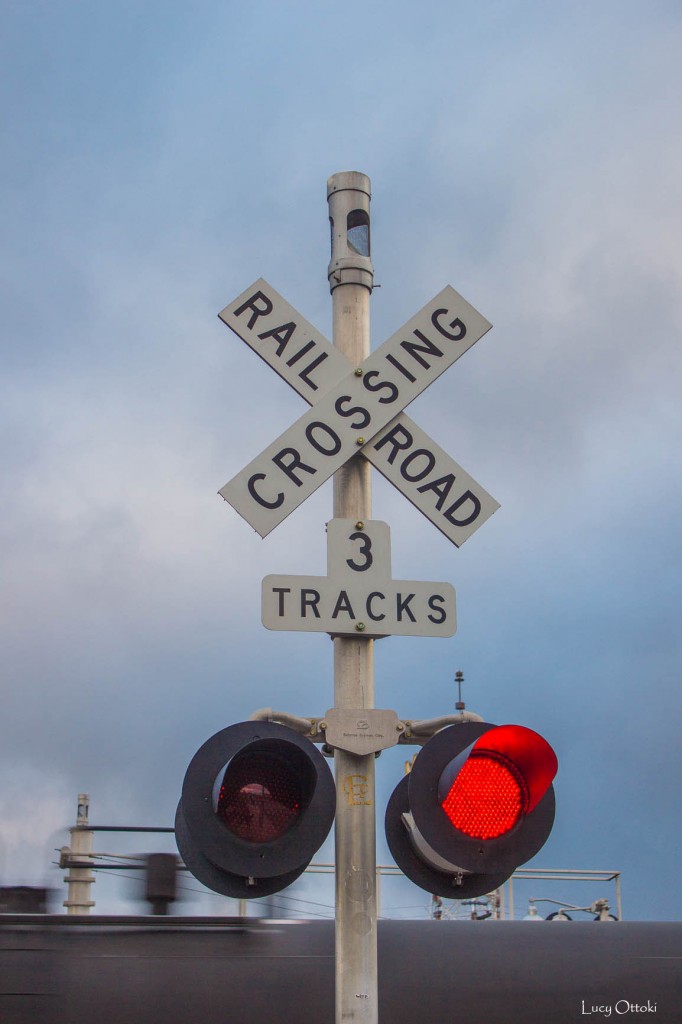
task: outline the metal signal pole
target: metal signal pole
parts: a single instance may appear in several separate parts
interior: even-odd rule
[[[336,748],[335,765],[337,796],[335,827],[336,865],[336,1024],[378,1024],[377,987],[376,825],[375,806],[375,754],[357,755]],[[330,177],[327,184],[332,246],[328,275],[333,305],[333,342],[358,370],[370,352],[369,302],[373,286],[373,268],[370,256],[370,179],[360,172],[341,172]],[[334,707],[341,709],[370,709],[374,707],[373,640],[359,635],[355,637],[334,636]],[[356,520],[358,531],[371,516],[370,464],[358,453],[334,474],[333,516],[339,518]]]

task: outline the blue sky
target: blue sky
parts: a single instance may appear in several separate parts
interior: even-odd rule
[[[381,478],[374,485],[374,516],[391,524],[394,577],[450,581],[458,593],[458,633],[452,640],[389,638],[376,645],[376,702],[404,717],[430,717],[453,708],[455,669],[464,670],[467,705],[491,722],[520,722],[545,734],[559,754],[557,823],[537,866],[621,869],[627,917],[679,920],[680,638],[680,277],[682,13],[674,2],[549,5],[532,2],[346,4],[197,2],[9,3],[4,10],[0,100],[3,121],[1,285],[2,695],[0,758],[0,871],[3,883],[61,884],[49,850],[66,842],[78,791],[90,792],[93,822],[171,824],[186,764],[208,735],[264,705],[316,716],[332,704],[332,646],[325,636],[266,632],[260,624],[260,583],[268,573],[323,575],[326,562],[324,523],[331,515],[331,486],[325,485],[263,542],[215,492],[305,410],[301,400],[216,319],[218,311],[261,275],[330,337],[326,179],[337,170],[360,169],[373,180],[374,348],[449,283],[493,322],[493,330],[410,406],[410,415],[502,504],[494,517],[458,551]],[[378,761],[378,818],[402,770],[403,748]],[[99,881],[98,907],[118,906],[127,883]],[[379,827],[379,861],[389,860]]]

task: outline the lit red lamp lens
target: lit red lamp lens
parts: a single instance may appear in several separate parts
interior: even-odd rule
[[[454,779],[450,788],[442,802],[443,809],[454,826],[463,833],[477,839],[490,839],[503,835],[512,829],[527,809],[528,802],[524,781],[511,763],[504,758],[473,750]]]
[[[234,835],[247,841],[261,843],[278,839],[294,825],[300,815],[302,800],[301,783],[298,773],[283,759],[267,752],[258,752],[238,757],[228,765],[221,785],[216,812],[219,818]]]

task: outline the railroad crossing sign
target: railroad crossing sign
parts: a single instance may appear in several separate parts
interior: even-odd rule
[[[218,314],[220,318],[303,397],[314,406],[218,492],[264,537],[357,452],[361,453],[458,547],[499,508],[499,503],[422,431],[402,410],[491,328],[491,324],[450,286],[444,289],[357,368],[261,278]]]
[[[379,521],[358,521],[334,518],[327,525],[327,543],[328,573],[327,577],[269,575],[262,582],[262,622],[268,628],[274,630],[327,632],[332,635],[363,635],[374,638],[390,635],[448,637],[456,633],[455,590],[450,584],[395,580],[391,579],[390,530],[386,523]]]

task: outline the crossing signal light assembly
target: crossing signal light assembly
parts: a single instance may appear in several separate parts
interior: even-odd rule
[[[332,774],[322,754],[308,739],[277,723],[250,721],[229,726],[211,737],[197,752],[187,768],[175,822],[176,841],[186,866],[199,881],[218,893],[237,898],[265,897],[288,886],[302,873],[330,831],[335,811],[335,788]]]
[[[554,821],[555,802],[552,782],[557,770],[557,757],[545,739],[523,726],[464,723],[443,728],[422,747],[410,771],[394,790],[386,810],[386,833],[390,851],[404,875],[432,894],[465,900],[483,895],[500,886],[516,868],[534,856],[546,842]],[[215,734],[196,753],[187,769],[175,821],[176,842],[186,866],[199,881],[220,894],[238,898],[266,896],[286,888],[301,875],[328,835],[334,818],[336,799],[334,780],[325,758],[310,740],[286,727],[272,722],[249,721],[232,725]]]
[[[488,723],[465,723],[448,726],[432,737],[418,754],[411,770],[394,790],[386,811],[386,834],[391,853],[404,874],[427,891],[440,896],[466,900],[489,892],[501,885],[517,867],[533,857],[547,841],[554,820],[555,802],[552,782],[557,770],[557,757],[549,744],[537,732],[521,726],[507,725],[497,727]]]

